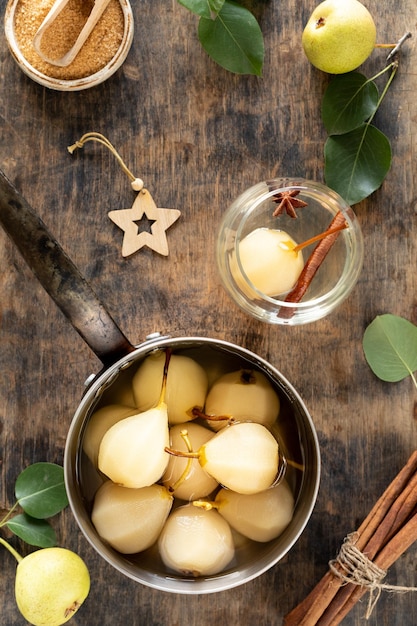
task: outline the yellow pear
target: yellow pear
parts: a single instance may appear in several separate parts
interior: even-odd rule
[[[202,409],[207,391],[208,385],[207,374],[201,365],[188,356],[174,354],[170,356],[166,380],[165,401],[167,405],[169,424],[176,424],[192,420],[194,416],[191,410],[195,407]],[[161,384],[164,374],[164,369],[166,361],[166,354],[161,350],[148,356],[143,362],[134,376],[132,383],[136,405],[140,411],[144,411],[156,405],[160,392]]]
[[[169,458],[165,449],[169,444],[168,409],[165,399],[167,391],[167,372],[170,359],[170,351],[163,354],[164,362],[162,377],[159,383],[159,397],[156,406],[126,417],[113,424],[105,433],[101,440],[98,455],[98,469],[115,483],[125,487],[137,489],[150,486],[161,478],[166,468]]]
[[[104,435],[114,424],[124,418],[137,413],[137,410],[131,407],[115,404],[111,404],[102,407],[93,413],[87,424],[83,440],[83,449],[86,454],[94,465],[97,467],[99,446]]]
[[[239,247],[239,262],[235,255],[231,260],[231,269],[236,281],[241,289],[246,293],[252,294],[252,286],[265,295],[273,297],[289,291],[295,284],[304,266],[303,255],[301,251],[294,252],[293,248],[298,244],[284,231],[262,227],[254,230],[241,240]],[[251,284],[248,288],[247,281]]]
[[[241,422],[226,427],[221,430],[203,445],[198,452],[199,462],[203,469],[219,482],[223,486],[242,494],[249,494],[259,492],[271,486],[277,475],[279,468],[279,455],[278,442],[267,428],[260,424],[253,422]]]
[[[94,525],[100,536],[114,548],[124,554],[131,554],[143,551],[150,547],[157,539],[171,510],[173,497],[164,486],[156,484],[138,489],[124,487],[108,481],[99,488],[95,498],[91,517]]]
[[[18,608],[27,621],[35,626],[59,626],[67,622],[75,613],[87,597],[90,587],[90,579],[88,570],[83,560],[75,553],[67,549],[55,547],[38,550],[21,559],[17,567],[15,585],[15,595]]]
[[[176,509],[169,517],[158,540],[158,546],[161,558],[166,566],[182,574],[196,577],[213,575],[222,571],[234,558],[235,551],[231,529],[227,521],[214,509],[207,511],[201,508],[194,507],[192,502]]]
[[[255,370],[240,369],[223,375],[214,382],[207,396],[205,404],[205,412],[207,416],[227,416],[236,421],[251,421],[260,423],[269,428],[273,426],[278,416],[280,408],[280,400],[275,390],[267,378],[262,373]],[[208,420],[210,427],[217,431],[227,425],[227,420]]]
[[[204,497],[212,493],[219,484],[216,480],[202,469],[197,458],[191,459],[179,456],[170,456],[167,467],[163,476],[162,481],[165,487],[169,488],[175,497],[184,500],[190,500]],[[186,443],[186,439],[190,443],[193,449],[197,450],[212,437],[214,433],[201,425],[191,422],[174,425],[170,430],[170,447],[182,451],[187,452],[188,448]]]
[[[158,481],[165,471],[169,458],[165,450],[169,443],[169,435],[167,409],[165,403],[160,403],[158,406],[137,414],[129,416],[115,423],[104,435],[100,444],[98,456],[98,469],[114,482],[126,487],[137,488],[149,486]]]
[[[261,492],[249,495],[237,493],[227,489],[221,489],[216,496],[215,504],[218,511],[228,522],[230,526],[246,537],[259,542],[267,542],[279,536],[288,525],[293,517],[294,503],[294,496],[287,482],[283,480],[277,485]]]
[[[352,71],[360,66],[369,56],[375,47],[376,39],[376,28],[373,18],[365,6],[357,0],[325,0],[315,8],[306,25],[302,35],[302,43],[304,51],[308,59],[314,66],[323,71],[332,74],[340,74]]]

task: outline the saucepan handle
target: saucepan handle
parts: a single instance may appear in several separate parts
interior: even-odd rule
[[[135,349],[119,328],[87,282],[56,240],[51,236],[42,220],[38,217],[29,204],[0,169],[0,223],[19,250],[21,254],[43,287],[55,302],[83,339],[105,366],[111,365]]]

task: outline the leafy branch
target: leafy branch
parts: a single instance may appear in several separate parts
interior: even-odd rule
[[[324,146],[325,168],[324,174],[327,185],[339,193],[349,205],[357,203],[372,194],[383,182],[391,166],[391,147],[389,139],[371,123],[395,75],[398,66],[397,62],[393,62],[382,71],[370,79],[356,72],[340,75],[331,81],[324,95],[322,105],[322,120],[329,135]],[[381,74],[388,71],[392,71],[380,97],[375,81]],[[341,109],[335,112],[336,102]]]
[[[391,166],[392,157],[390,141],[372,122],[395,77],[398,67],[398,60],[393,60],[373,77],[368,79],[362,73],[352,72],[336,76],[331,80],[323,96],[322,105],[322,120],[328,135],[324,148],[325,166],[324,173],[326,184],[340,194],[349,205],[356,204],[370,195],[381,186]],[[381,94],[380,94],[375,81],[386,73],[390,73]],[[395,47],[396,52],[410,35],[408,32]],[[388,56],[392,57],[393,52]]]
[[[256,19],[250,11],[236,2],[229,0],[177,0],[180,4],[199,17],[198,32],[198,38],[203,48],[212,59],[223,68],[233,73],[240,74],[251,74],[261,76],[264,58],[264,44],[262,32]]]
[[[56,546],[56,535],[54,530],[47,519],[54,516],[68,505],[68,501],[66,492],[62,467],[52,463],[45,463],[41,462],[30,465],[18,475],[15,485],[16,502],[5,514],[0,521],[0,528],[7,527],[11,532],[30,545],[44,548]],[[6,541],[0,538],[0,543],[10,549]],[[20,508],[23,512],[16,512]]]

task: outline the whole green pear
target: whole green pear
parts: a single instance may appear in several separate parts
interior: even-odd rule
[[[302,45],[307,58],[314,66],[323,71],[332,74],[340,74],[352,71],[360,66],[369,56],[375,47],[376,39],[376,28],[373,18],[365,6],[357,0],[325,0],[315,8],[306,25],[302,35]]]
[[[15,584],[15,596],[18,607],[24,618],[31,624],[35,626],[59,626],[71,619],[87,597],[90,589],[90,578],[88,569],[83,560],[75,553],[68,549],[57,547],[52,547],[38,550],[21,559],[17,565]]]

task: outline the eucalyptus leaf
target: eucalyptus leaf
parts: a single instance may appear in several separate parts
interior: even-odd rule
[[[413,373],[417,370],[417,326],[404,318],[389,313],[376,317],[366,329],[363,338],[363,348],[366,359],[370,367],[377,377],[384,381],[391,382],[397,382],[411,375],[415,385],[416,383]]]
[[[346,133],[360,126],[371,117],[378,107],[379,92],[374,82],[369,80],[363,75],[357,72],[353,72],[334,77],[329,84],[324,94],[322,102],[322,119],[328,134],[341,134]]]
[[[326,141],[324,149],[325,163],[325,176],[326,184],[341,195],[350,206],[367,197],[380,187],[390,168],[391,162],[391,146],[388,138],[377,128],[369,124],[363,124],[362,126],[342,135],[331,135]]]
[[[27,467],[18,477],[15,484],[15,495],[20,505],[26,513],[35,518],[42,519],[51,517],[59,512],[68,505],[68,500],[65,487],[63,467],[55,464],[42,462],[33,464]]]
[[[208,19],[212,19],[221,9],[225,1],[226,0],[178,0],[179,4],[180,4],[195,14]]]
[[[31,545],[43,548],[52,547],[56,545],[56,535],[54,530],[47,521],[40,519],[36,519],[24,513],[22,513],[12,518],[6,525],[14,534],[27,543]]]
[[[263,36],[259,25],[252,13],[242,6],[233,2],[226,0],[217,16],[214,20],[202,16],[199,21],[198,34],[200,42],[207,54],[217,63],[225,69],[233,73],[261,75],[264,57],[264,45]]]

